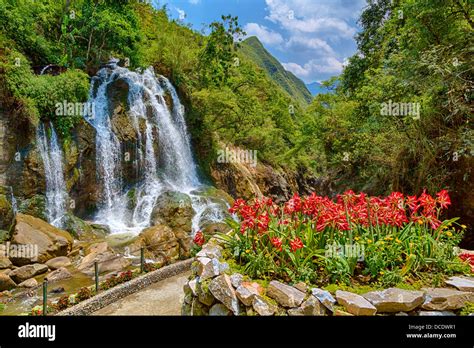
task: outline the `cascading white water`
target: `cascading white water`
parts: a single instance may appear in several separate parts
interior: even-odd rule
[[[89,101],[93,108],[93,114],[85,117],[96,130],[96,155],[97,173],[102,189],[102,203],[96,217],[96,222],[108,225],[112,232],[140,231],[149,225],[152,212],[157,199],[164,191],[175,191],[188,194],[191,198],[193,208],[196,213],[192,222],[193,233],[198,230],[202,217],[214,222],[222,219],[221,206],[204,197],[194,194],[195,190],[204,187],[198,178],[196,165],[193,158],[184,116],[184,109],[172,84],[163,76],[155,76],[153,69],[149,68],[141,72],[133,72],[112,62],[98,72],[97,76],[92,79]],[[121,173],[123,157],[121,145],[113,130],[107,92],[109,85],[119,79],[128,83],[128,116],[137,135],[137,168],[139,175],[138,184],[134,187],[135,205],[132,210],[129,206],[129,192],[124,185]],[[165,100],[166,91],[170,94],[174,107],[170,111]],[[158,145],[159,151],[155,151],[154,143]]]
[[[11,185],[10,188],[10,195],[12,210],[14,215],[16,215],[18,212],[18,206],[16,198],[13,191],[13,187]]]
[[[46,217],[51,224],[57,227],[63,227],[64,220],[66,212],[68,193],[67,195],[63,171],[63,153],[58,141],[57,135],[52,124],[48,125],[52,136],[48,137],[44,124],[42,123],[38,126],[36,138],[39,151],[44,165],[46,185]]]

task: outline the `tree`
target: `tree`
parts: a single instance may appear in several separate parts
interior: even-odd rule
[[[214,22],[209,25],[211,32],[209,36],[205,47],[200,54],[200,61],[199,68],[201,72],[201,82],[203,86],[220,86],[225,85],[229,77],[229,72],[232,66],[236,64],[237,60],[235,49],[239,43],[234,43],[234,39],[245,34],[238,24],[238,17],[226,16],[222,16],[222,22]]]

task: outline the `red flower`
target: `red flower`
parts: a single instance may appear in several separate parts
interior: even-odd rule
[[[205,240],[202,232],[200,231],[198,231],[195,236],[193,240],[196,245],[201,246],[204,244]]]
[[[464,261],[467,261],[469,264],[471,268],[471,272],[474,272],[474,254],[464,253],[463,253],[459,255],[459,258]]]
[[[451,203],[451,201],[447,190],[442,190],[436,194],[437,198],[437,202],[439,203],[442,208],[447,208]]]
[[[270,219],[267,212],[264,212],[263,214],[258,217],[258,233],[261,234],[262,234],[268,230],[268,226],[270,221]]]
[[[277,237],[274,237],[270,239],[270,240],[273,245],[277,250],[282,251],[282,243],[281,239]]]
[[[284,208],[284,212],[288,214],[293,214],[291,213],[297,212],[301,210],[301,200],[298,194],[296,192],[291,199],[286,202]]]
[[[304,246],[300,238],[296,237],[294,240],[290,241],[290,243],[291,251],[293,252],[304,247]]]

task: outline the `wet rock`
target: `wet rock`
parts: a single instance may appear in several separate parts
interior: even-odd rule
[[[232,315],[232,313],[227,307],[220,303],[216,303],[210,308],[209,312],[209,316],[228,316]]]
[[[72,278],[72,275],[66,268],[62,267],[54,271],[47,275],[45,279],[49,281],[47,282],[54,282],[67,279]]]
[[[302,303],[301,308],[303,315],[308,316],[322,316],[326,315],[326,311],[325,306],[320,303],[318,299],[317,300],[314,296],[310,296],[307,300]]]
[[[331,293],[325,290],[317,288],[312,288],[311,291],[313,296],[321,302],[326,308],[332,312],[334,311],[333,306],[336,302],[336,300],[331,294]]]
[[[179,229],[190,234],[191,231],[192,219],[195,213],[192,207],[191,198],[186,194],[178,192],[168,191],[159,196],[153,209],[151,216],[151,223],[154,225],[163,224],[175,229]]]
[[[269,301],[262,297],[257,295],[253,298],[252,305],[253,309],[261,316],[270,316],[274,315],[277,309],[277,306],[269,302]]]
[[[13,264],[20,266],[36,262],[43,263],[53,258],[60,256],[66,256],[71,249],[73,242],[72,236],[67,232],[59,229],[38,218],[22,214],[16,214],[14,232],[12,236],[12,244],[24,244],[36,246],[38,254],[37,258],[33,257],[9,257]]]
[[[145,256],[151,258],[163,263],[169,263],[178,259],[179,257],[179,244],[177,239],[171,228],[165,225],[156,225],[143,230],[140,234],[137,240],[132,245],[131,250],[138,250],[142,247],[146,247]]]
[[[38,286],[38,283],[36,279],[32,278],[27,280],[26,280],[19,284],[18,283],[18,287],[27,288],[33,288]]]
[[[242,282],[240,286],[236,289],[236,294],[240,301],[246,306],[251,306],[253,301],[254,297],[262,294],[263,293],[263,289],[258,283]]]
[[[20,283],[35,276],[40,274],[45,273],[48,271],[48,266],[47,266],[43,264],[37,264],[26,265],[18,268],[14,270],[10,273],[10,277],[17,283]]]
[[[230,276],[230,278],[231,282],[234,287],[234,288],[238,288],[241,284],[244,278],[240,273],[235,273]]]
[[[236,295],[231,283],[229,275],[224,274],[215,278],[211,281],[209,285],[209,289],[212,294],[216,299],[224,304],[228,309],[232,311],[234,315],[239,315],[239,302]]]
[[[414,291],[395,288],[391,288],[381,291],[373,291],[365,294],[362,296],[377,308],[377,312],[393,313],[400,312],[409,312],[421,305],[424,301],[424,293],[421,291]]]
[[[454,276],[449,278],[449,279],[445,281],[446,284],[454,287],[461,291],[474,292],[474,277],[460,277]]]
[[[369,316],[374,315],[377,311],[376,307],[375,307],[368,301],[363,297],[359,295],[349,292],[340,290],[336,290],[336,296],[337,302],[345,308],[347,312],[355,315],[362,316]]]
[[[419,311],[418,314],[420,316],[456,316],[456,314],[450,311]]]
[[[470,292],[466,292],[460,291],[450,288],[424,288],[421,290],[425,291],[425,300],[422,306],[423,309],[435,311],[453,310],[462,308],[466,302],[474,302],[474,293]]]
[[[296,307],[300,306],[303,301],[305,297],[304,293],[291,286],[282,283],[274,280],[270,282],[267,291],[267,296],[268,296],[274,299],[281,305],[285,307]]]
[[[81,241],[93,242],[94,241],[103,240],[110,232],[106,226],[90,223],[87,222],[70,213],[67,213],[63,220],[64,224],[64,229],[72,234],[76,238]]]
[[[230,229],[228,225],[224,223],[218,222],[207,222],[209,223],[205,223],[202,227],[202,232],[207,236],[216,234],[217,233],[225,233],[229,231]]]
[[[18,209],[20,213],[35,217],[45,221],[48,219],[45,214],[46,208],[46,197],[42,195],[35,195],[30,198],[22,200],[19,205]]]
[[[53,288],[50,292],[50,293],[55,294],[57,294],[65,292],[65,291],[64,287],[56,287],[58,288]]]
[[[6,269],[12,267],[12,264],[10,260],[6,257],[0,257],[0,269]]]
[[[78,267],[78,270],[88,275],[93,275],[95,272],[95,268],[94,263],[97,262],[99,263],[99,273],[113,272],[120,271],[129,266],[131,263],[129,259],[125,259],[123,256],[117,255],[112,251],[111,251],[106,242],[102,242],[100,243],[96,243],[90,246],[86,251],[86,255],[81,261]]]
[[[64,256],[60,256],[60,257],[55,258],[47,261],[46,264],[50,269],[54,270],[58,269],[62,267],[67,267],[71,265],[72,264],[70,259],[68,257]]]
[[[10,276],[3,273],[0,273],[0,291],[10,290],[16,287],[17,286],[16,283],[12,280]]]

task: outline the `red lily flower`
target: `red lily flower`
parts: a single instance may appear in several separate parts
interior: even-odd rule
[[[442,208],[447,208],[451,203],[451,201],[447,190],[442,190],[436,194],[437,198],[437,202],[439,203]]]
[[[290,241],[290,247],[292,252],[293,252],[304,247],[304,246],[300,238],[298,237],[297,236],[294,240]]]
[[[196,245],[201,246],[204,244],[205,240],[202,232],[200,231],[198,231],[195,236],[193,240]]]

